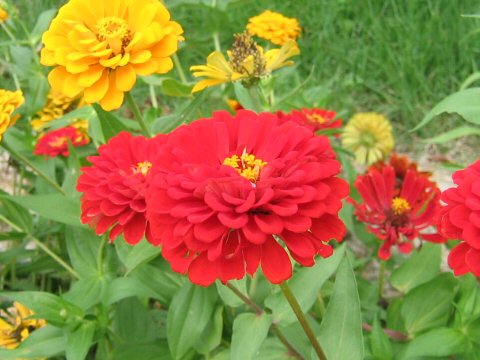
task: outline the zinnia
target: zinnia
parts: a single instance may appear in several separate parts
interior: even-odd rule
[[[69,126],[55,130],[52,130],[40,136],[35,147],[34,152],[35,155],[44,155],[50,157],[55,157],[60,156],[69,157],[68,141],[72,146],[77,147],[86,145],[90,142],[87,135],[73,126]]]
[[[370,165],[376,162],[387,158],[393,149],[394,145],[394,141],[392,132],[392,128],[388,120],[381,114],[371,112],[369,113],[359,113],[353,116],[351,120],[345,126],[342,136],[342,144],[344,148],[353,152],[358,163]]]
[[[290,40],[296,40],[300,35],[301,29],[296,18],[290,18],[286,17],[280,13],[267,10],[262,13],[249,19],[249,23],[247,25],[247,29],[250,34],[267,40],[277,45],[283,45]]]
[[[439,213],[439,227],[442,234],[446,237],[452,239],[460,239],[461,243],[454,248],[449,255],[448,262],[456,275],[462,275],[470,272],[480,278],[480,159],[465,169],[458,171],[453,174],[453,180],[457,187],[448,189],[442,193],[441,200],[446,204]]]
[[[0,311],[0,348],[10,349],[14,349],[18,347],[20,343],[27,339],[32,332],[39,328],[43,327],[46,323],[44,319],[28,319],[35,313],[18,302],[14,302],[14,306],[9,308],[5,311]]]
[[[336,112],[328,110],[316,108],[308,109],[303,108],[300,110],[293,110],[289,113],[284,113],[280,111],[277,114],[281,119],[293,121],[297,123],[305,126],[315,132],[330,129],[339,129],[342,125],[342,120],[337,118]]]
[[[15,91],[11,91],[3,89],[0,89],[0,141],[2,140],[2,136],[7,130],[10,126],[14,125],[19,116],[17,115],[13,115],[14,111],[24,103],[23,93],[19,90]]]
[[[147,210],[155,245],[163,245],[162,253],[176,272],[187,273],[193,283],[206,286],[219,279],[223,282],[254,274],[260,264],[266,278],[273,283],[280,283],[292,275],[292,264],[286,250],[296,261],[305,266],[313,266],[316,253],[325,258],[334,250],[326,243],[333,239],[340,241],[344,236],[345,228],[338,215],[344,197],[348,195],[348,184],[335,176],[340,173],[340,164],[336,159],[327,137],[314,135],[310,130],[293,122],[281,122],[275,115],[267,113],[256,114],[246,110],[240,110],[233,116],[225,111],[215,112],[211,119],[202,119],[177,129],[169,137],[154,165],[152,185],[147,197]]]
[[[150,237],[149,226],[145,216],[146,208],[145,197],[148,189],[151,169],[153,162],[160,147],[165,141],[165,135],[159,135],[154,138],[146,138],[142,136],[134,136],[126,132],[121,132],[99,148],[99,156],[88,156],[87,160],[91,162],[93,166],[81,168],[82,173],[78,180],[77,191],[84,193],[81,199],[82,205],[81,221],[95,229],[95,233],[99,235],[105,233],[111,228],[109,236],[111,242],[123,232],[126,243],[137,244],[144,236]]]
[[[170,13],[159,0],[71,0],[63,6],[42,39],[44,46],[41,53],[41,64],[55,67],[50,73],[48,79],[53,88],[72,98],[82,92],[87,103],[99,102],[105,110],[117,109],[123,104],[124,92],[130,91],[135,84],[137,75],[148,75],[156,73],[166,73],[172,69],[173,63],[170,57],[177,51],[178,43],[182,38],[183,30],[179,24],[170,20]]]
[[[418,172],[416,164],[411,164],[407,159],[394,156],[389,164],[380,163],[370,167],[366,174],[357,178],[354,185],[363,199],[363,204],[350,200],[356,208],[355,214],[359,220],[367,225],[367,229],[378,237],[383,243],[378,252],[378,256],[383,260],[388,260],[391,256],[391,246],[397,246],[402,253],[409,253],[413,248],[413,240],[418,238],[433,242],[442,242],[446,240],[437,233],[432,232],[429,228],[434,224],[435,217],[440,207],[440,191],[434,182],[430,181],[427,173]]]
[[[66,96],[61,93],[54,90],[51,90],[48,95],[45,106],[38,112],[34,116],[31,122],[31,126],[37,132],[42,130],[42,128],[50,122],[57,119],[74,110],[80,107],[84,104],[79,97],[75,98],[71,98]],[[74,119],[72,125],[78,122],[82,125],[79,127],[83,128],[89,123],[84,119]]]
[[[249,86],[263,77],[268,75],[275,70],[285,66],[291,65],[293,61],[287,61],[289,58],[299,54],[300,52],[294,41],[289,41],[279,49],[272,49],[265,52],[261,47],[257,45],[248,33],[243,33],[234,35],[234,43],[230,51],[228,51],[229,60],[227,61],[224,55],[218,51],[214,51],[208,56],[206,65],[200,65],[192,66],[190,69],[195,77],[206,77],[206,79],[201,80],[193,87],[192,92],[198,92],[208,87],[223,83],[241,80],[245,86]]]

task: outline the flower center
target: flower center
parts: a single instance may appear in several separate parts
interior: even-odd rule
[[[360,135],[360,140],[361,144],[369,148],[371,148],[375,146],[375,145],[378,141],[374,134],[367,132],[365,132]]]
[[[106,17],[99,20],[96,25],[97,33],[99,40],[107,42],[116,54],[123,52],[124,48],[128,45],[131,39],[131,33],[128,27],[127,22],[123,19],[115,17]]]
[[[401,197],[396,197],[392,199],[392,208],[393,212],[397,215],[401,215],[411,210],[411,206],[407,200]]]
[[[308,120],[312,121],[312,122],[320,124],[324,124],[326,121],[326,119],[322,116],[318,114],[313,113],[311,114],[306,114]]]
[[[58,137],[53,140],[49,142],[49,145],[53,148],[57,148],[55,149],[61,148],[65,145],[67,141],[67,137],[63,136],[64,137]]]
[[[136,173],[140,173],[145,176],[147,175],[150,170],[152,166],[152,163],[147,161],[143,161],[145,162],[138,162],[135,171]]]
[[[224,159],[223,164],[235,168],[240,175],[244,177],[248,180],[253,183],[257,181],[260,175],[261,170],[267,163],[260,159],[256,158],[253,154],[249,154],[244,150],[241,156],[233,155]]]

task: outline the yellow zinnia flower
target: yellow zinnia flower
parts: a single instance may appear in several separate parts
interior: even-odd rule
[[[14,349],[29,336],[32,331],[42,327],[47,323],[42,319],[26,319],[34,314],[31,310],[18,302],[14,302],[14,306],[4,311],[0,311],[0,348],[10,349]]]
[[[70,0],[59,12],[42,38],[44,46],[41,53],[41,64],[55,67],[48,76],[51,87],[72,99],[82,92],[86,103],[98,102],[106,110],[118,109],[123,104],[124,92],[130,91],[135,84],[137,75],[149,75],[155,73],[166,73],[174,67],[171,57],[177,50],[183,29],[178,23],[170,20],[170,13],[159,0]]]
[[[344,129],[342,136],[342,144],[344,148],[354,153],[358,163],[370,165],[387,157],[393,149],[394,143],[391,124],[383,115],[372,112],[366,113],[358,113],[348,122]]]
[[[59,92],[52,89],[48,95],[46,103],[43,109],[36,113],[31,121],[31,125],[34,130],[38,132],[49,122],[57,119],[74,110],[84,106],[84,102],[79,97],[73,98],[68,97]],[[88,120],[82,119],[74,119],[71,124],[86,134],[88,126]]]
[[[207,77],[197,83],[192,90],[193,93],[203,90],[207,87],[232,81],[242,80],[247,86],[270,74],[274,70],[294,63],[287,60],[291,57],[299,54],[300,52],[294,41],[289,41],[279,49],[274,49],[264,52],[262,48],[253,41],[250,35],[246,33],[234,35],[234,43],[230,51],[227,52],[229,59],[228,61],[221,52],[215,51],[208,56],[206,65],[200,65],[192,66],[190,69],[195,77]]]
[[[20,90],[12,92],[4,89],[0,89],[0,142],[2,139],[2,137],[6,130],[15,123],[19,116],[20,115],[12,115],[14,111],[24,103],[23,93]]]
[[[277,45],[283,45],[290,40],[296,40],[300,35],[301,29],[296,18],[288,18],[280,13],[269,11],[271,10],[267,10],[260,15],[250,18],[247,27],[248,32],[251,34],[267,40]]]
[[[9,17],[9,16],[6,10],[3,6],[0,5],[0,22],[6,21]]]

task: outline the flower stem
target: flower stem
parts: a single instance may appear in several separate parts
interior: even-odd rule
[[[298,302],[286,281],[285,281],[280,284],[280,287],[285,297],[289,303],[297,318],[305,333],[313,346],[316,353],[320,360],[327,360],[326,356],[323,350],[315,336]]]
[[[53,180],[51,179],[44,173],[39,169],[29,160],[18,152],[14,150],[4,142],[1,142],[0,145],[2,147],[8,152],[14,156],[18,160],[22,162],[31,169],[35,173],[45,180],[46,182],[63,195],[67,195],[65,191]]]
[[[246,295],[245,295],[233,285],[227,282],[226,286],[236,295],[248,306],[253,310],[254,310],[257,315],[261,315],[265,311]],[[272,323],[271,327],[273,331],[278,338],[284,345],[287,349],[291,355],[298,359],[303,359],[302,355],[299,354],[288,341],[275,323]]]
[[[141,114],[140,110],[132,95],[130,91],[126,94],[126,98],[128,106],[133,113],[133,114],[135,118],[138,122],[145,136],[150,137],[152,137],[152,134],[150,130],[146,124],[142,115]]]
[[[263,107],[260,97],[260,91],[259,86],[256,85],[248,87],[248,92],[252,101],[252,106],[254,111],[258,113],[262,112],[264,110]]]
[[[383,299],[383,295],[385,282],[385,274],[386,262],[381,260],[380,259],[380,264],[378,280],[378,295],[379,299]]]
[[[181,81],[183,82],[181,83],[187,83],[187,80],[184,72],[177,54],[175,53],[172,57],[177,71]]]

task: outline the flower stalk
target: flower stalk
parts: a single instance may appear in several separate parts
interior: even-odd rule
[[[132,95],[130,91],[126,96],[127,104],[131,111],[132,111],[135,118],[139,124],[142,131],[144,135],[148,137],[152,137],[152,134],[145,121],[141,113],[139,108]]]
[[[234,286],[227,282],[226,286],[237,296],[258,315],[260,315],[265,311],[261,308],[255,302],[245,295]],[[297,359],[303,359],[303,357],[296,351],[283,334],[275,323],[272,323],[271,327],[273,332],[284,345],[288,349],[289,353]]]
[[[304,314],[296,298],[288,285],[286,280],[279,285],[285,297],[290,305],[296,316],[305,333],[313,346],[316,353],[320,360],[328,360],[322,348],[314,334],[312,329],[309,324],[307,319]]]

